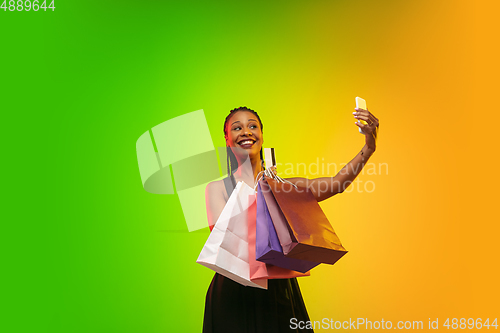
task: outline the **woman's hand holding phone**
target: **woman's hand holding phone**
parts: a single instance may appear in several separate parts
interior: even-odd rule
[[[360,133],[365,135],[366,144],[371,150],[375,151],[376,145],[377,134],[379,126],[379,120],[372,114],[368,110],[366,106],[366,101],[360,97],[356,97],[356,105],[355,112],[353,112],[353,116],[359,121],[355,122],[355,123],[359,128]]]

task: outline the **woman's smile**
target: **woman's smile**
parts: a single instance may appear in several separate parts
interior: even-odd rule
[[[241,147],[247,149],[247,148],[251,148],[255,142],[255,140],[251,139],[244,139],[237,143],[241,146]]]

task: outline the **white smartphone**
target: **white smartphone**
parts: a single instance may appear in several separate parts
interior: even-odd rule
[[[363,98],[357,97],[355,98],[356,104],[356,108],[361,109],[367,110],[366,102]],[[367,124],[369,124],[365,121],[360,119],[360,120],[357,121],[359,122],[366,125]],[[361,130],[363,129],[359,128],[359,132],[362,134],[366,134]]]

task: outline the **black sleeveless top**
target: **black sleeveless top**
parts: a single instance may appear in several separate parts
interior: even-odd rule
[[[286,279],[269,279],[267,290],[242,285],[228,278],[216,273],[207,291],[203,327],[203,333],[270,333],[293,332],[313,332],[313,329],[291,329],[300,321],[305,322],[310,320],[296,278]],[[236,182],[233,175],[224,179],[227,194],[229,198],[236,185]]]

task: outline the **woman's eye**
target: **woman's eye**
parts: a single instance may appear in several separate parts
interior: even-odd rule
[[[248,127],[253,129],[255,128],[257,128],[259,127],[255,124],[253,124]],[[232,130],[241,130],[241,127],[239,126],[232,128]]]

